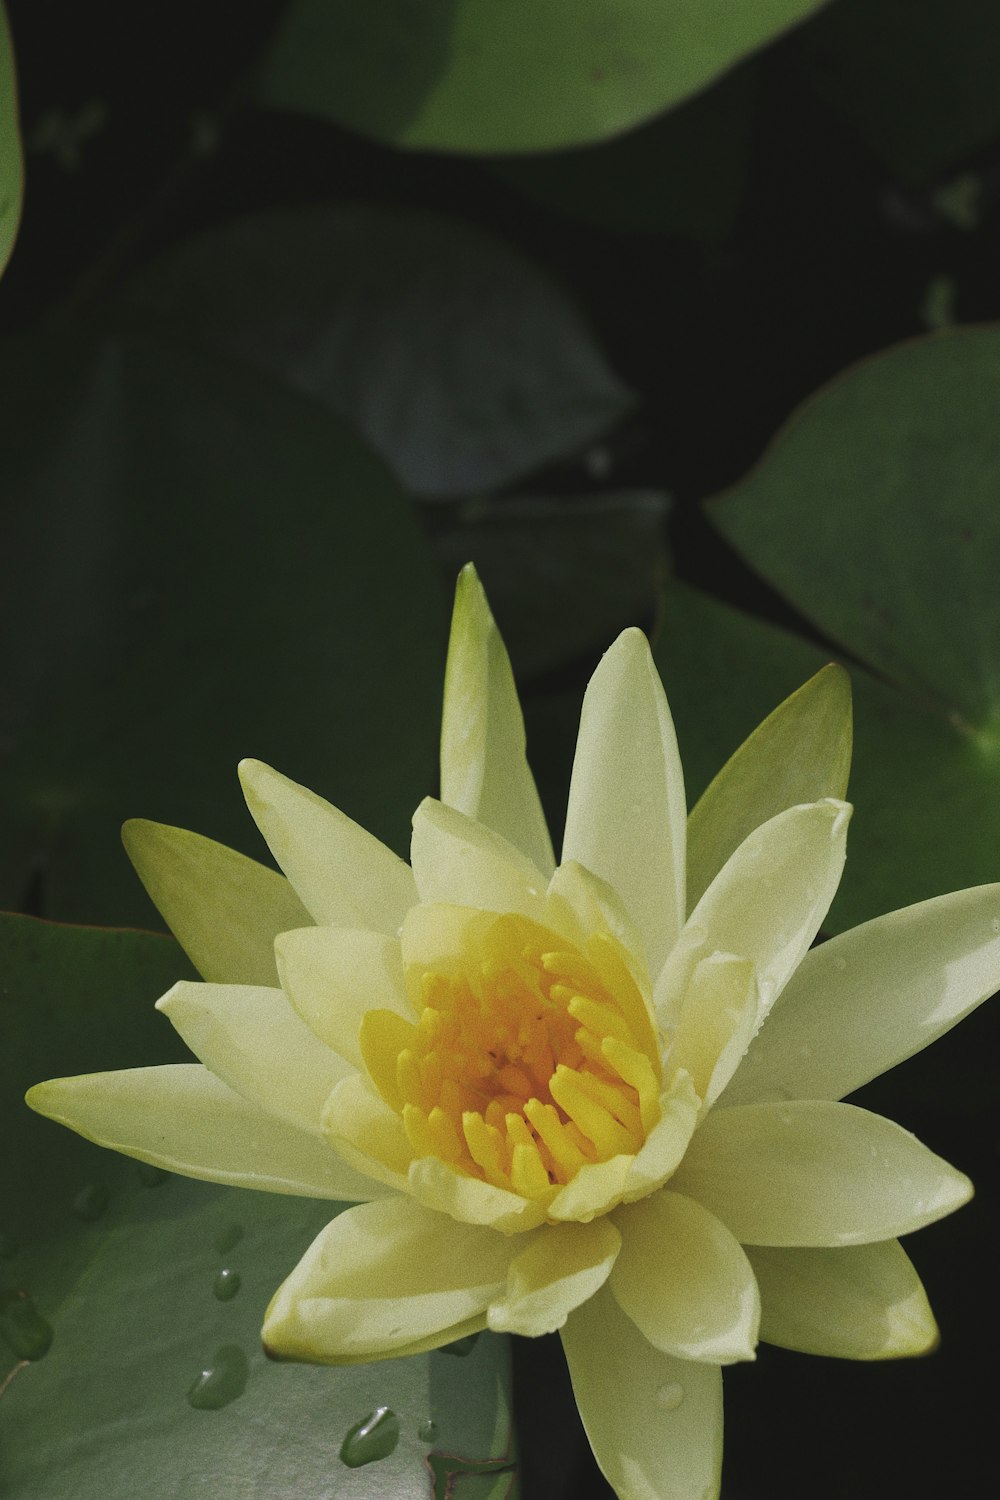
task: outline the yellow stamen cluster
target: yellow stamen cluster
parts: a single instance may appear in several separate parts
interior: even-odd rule
[[[369,1072],[386,1101],[399,1113],[416,1155],[432,1155],[479,1179],[534,1199],[569,1181],[583,1165],[638,1151],[659,1115],[660,1061],[645,1003],[615,940],[604,933],[590,939],[585,953],[572,949],[552,932],[519,916],[503,916],[478,929],[474,950],[417,975],[419,1021],[411,1022],[390,1011],[368,1012],[359,1038]]]

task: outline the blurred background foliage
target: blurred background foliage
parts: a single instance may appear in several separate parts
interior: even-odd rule
[[[851,859],[828,931],[954,887],[1000,878],[1000,178],[1000,7],[968,0],[367,0],[247,0],[241,7],[6,0],[12,36],[0,25],[0,265],[0,455],[0,907],[0,1043],[4,1060],[0,1220],[0,1488],[14,1500],[127,1495],[139,1459],[152,1500],[207,1482],[217,1497],[461,1495],[461,1500],[606,1495],[579,1431],[556,1341],[516,1342],[513,1399],[521,1462],[515,1474],[507,1341],[370,1369],[322,1372],[264,1366],[254,1335],[266,1296],[316,1224],[316,1207],[141,1177],[25,1114],[19,1093],[38,1076],[177,1056],[150,1003],[185,967],[170,939],[101,928],[161,926],[119,848],[118,825],[133,814],[191,827],[262,857],[232,775],[243,754],[271,760],[405,852],[409,813],[433,784],[445,633],[453,575],[471,557],[480,568],[522,685],[533,762],[555,828],[562,816],[581,691],[600,652],[627,623],[647,628],[675,712],[692,802],[729,753],[776,703],[831,657],[852,670],[856,720]],[[912,1244],[945,1333],[940,1352],[907,1367],[844,1367],[763,1348],[756,1368],[730,1371],[725,1500],[976,1493],[986,1472],[990,1292],[996,1256],[996,1019],[988,1012],[864,1093],[972,1174],[981,1191],[973,1206]],[[397,1412],[401,1433],[384,1458],[350,1468],[339,1456],[345,1434],[383,1404]],[[211,1418],[184,1394],[215,1349],[224,1397]],[[212,1276],[239,1263],[240,1296],[208,1298]]]

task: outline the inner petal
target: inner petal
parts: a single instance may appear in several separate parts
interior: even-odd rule
[[[466,921],[449,923],[455,946],[433,959],[407,952],[407,990],[415,1002],[413,1022],[387,1010],[367,1012],[361,1025],[360,1044],[367,1071],[386,1102],[398,1113],[417,1157],[435,1156],[458,1171],[527,1198],[545,1197],[569,1182],[583,1165],[638,1152],[660,1115],[658,1102],[662,1081],[659,1052],[645,1006],[624,960],[615,962],[616,940],[602,932],[581,949],[526,917],[469,911]]]

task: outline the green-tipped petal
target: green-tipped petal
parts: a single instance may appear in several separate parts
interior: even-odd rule
[[[238,770],[249,810],[275,858],[316,923],[373,929],[390,935],[395,934],[409,906],[417,899],[409,866],[372,835],[326,801],[260,762],[244,759]]]
[[[852,1245],[893,1238],[920,1228],[960,1207],[972,1194],[971,1182],[895,1123],[850,1105],[819,1100],[716,1108],[702,1123],[672,1183],[675,1189],[697,1199],[719,1217],[742,1243],[781,1246],[828,1247]]]
[[[546,921],[545,889],[547,882],[533,862],[499,834],[437,800],[426,797],[414,814],[411,856],[414,877],[421,902],[459,905],[504,913],[520,913],[538,922]]]
[[[852,748],[851,682],[844,668],[830,663],[777,707],[731,757],[696,803],[688,821],[688,906],[693,907],[740,843],[757,827],[794,805],[846,796]]]
[[[611,1275],[610,1286],[618,1303],[645,1336],[659,1350],[677,1357],[719,1364],[754,1358],[760,1315],[760,1298],[751,1265],[736,1239],[714,1215],[692,1199],[666,1189],[615,1212],[615,1222],[623,1237],[622,1249]]]
[[[1000,885],[989,885],[949,894],[879,917],[824,943],[806,955],[753,1044],[726,1093],[726,1104],[774,1098],[839,1099],[934,1041],[1000,987]]]
[[[213,982],[241,984],[274,984],[276,977],[272,942],[279,932],[306,924],[309,915],[284,876],[217,842],[189,831],[135,818],[125,823],[122,833],[125,848],[151,899],[202,977]]]
[[[365,1200],[384,1196],[384,1187],[349,1168],[325,1143],[256,1109],[205,1068],[196,1064],[179,1064],[51,1080],[31,1088],[26,1100],[33,1109],[103,1146],[176,1173],[218,1183],[285,1194],[337,1200]]]
[[[720,1484],[723,1428],[721,1371],[718,1366],[673,1358],[652,1347],[618,1305],[607,1286],[571,1314],[561,1334],[580,1415],[599,1466],[620,1500],[716,1500]]]
[[[533,1337],[556,1331],[564,1324],[569,1313],[596,1292],[607,1279],[621,1245],[621,1236],[608,1218],[601,1218],[590,1224],[550,1226],[533,1235],[510,1265],[506,1286],[487,1311],[490,1329]]]
[[[716,951],[747,958],[752,962],[758,982],[760,1003],[758,1021],[765,1015],[813,941],[837,889],[845,861],[847,829],[852,808],[847,804],[828,799],[787,810],[756,830],[736,850],[692,912],[687,928],[701,936],[700,954],[706,956]],[[674,1021],[679,997],[675,991],[675,961],[663,970],[655,990],[657,1012],[668,1025]],[[694,963],[700,952],[688,954],[688,963]]]
[[[384,1359],[449,1342],[455,1335],[455,1327],[482,1316],[491,1299],[501,1291],[518,1241],[449,1220],[408,1200],[392,1199],[347,1210],[323,1229],[272,1300],[265,1318],[262,1337],[269,1351],[281,1357],[331,1364]]]
[[[682,772],[673,725],[661,683],[642,632],[631,628],[623,633],[600,661],[585,694],[570,787],[562,860],[576,860],[611,885],[621,897],[643,940],[649,972],[655,976],[677,937],[684,918],[686,813]]]
[[[545,876],[555,868],[552,845],[537,791],[526,757],[523,719],[509,659],[473,565],[464,567],[457,583],[445,678],[440,758],[442,802],[496,831],[524,853]]]
[[[157,1004],[201,1062],[250,1103],[298,1128],[320,1136],[322,1110],[333,1087],[350,1071],[348,1064],[319,1040],[295,1012],[281,989],[179,982]]]
[[[359,1070],[364,1065],[357,1037],[363,1015],[370,1009],[389,1009],[413,1018],[405,990],[399,940],[372,931],[326,927],[310,927],[282,934],[274,945],[281,984],[297,1013],[320,1040]]]
[[[836,1249],[800,1249],[749,1247],[747,1253],[761,1289],[763,1312],[760,1334],[765,1341],[805,1353],[861,1360],[876,1360],[925,1354],[938,1343],[938,1330],[922,1284],[906,1253],[895,1239],[870,1244]]]

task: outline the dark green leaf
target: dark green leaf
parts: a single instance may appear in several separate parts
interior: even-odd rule
[[[259,1328],[269,1296],[331,1212],[329,1204],[230,1190],[151,1173],[30,1114],[19,1097],[28,1084],[53,1073],[170,1060],[181,1049],[151,1000],[187,967],[173,940],[142,933],[60,928],[26,918],[0,917],[0,1043],[5,1063],[0,1118],[5,1144],[0,1173],[5,1258],[0,1259],[0,1491],[10,1500],[133,1500],[138,1483],[148,1500],[170,1500],[204,1490],[221,1500],[295,1494],[296,1500],[324,1500],[332,1494],[366,1500],[442,1499],[427,1461],[433,1451],[457,1473],[493,1468],[492,1500],[508,1495],[513,1461],[506,1341],[484,1334],[464,1360],[438,1352],[405,1360],[336,1370],[267,1362],[260,1349]],[[391,1452],[356,1469],[344,1465],[340,1448],[350,1429],[383,1405],[395,1412],[400,1435]],[[30,1310],[51,1332],[51,1346],[22,1365],[5,1316],[8,1306]],[[223,1269],[240,1274],[237,1294],[219,1286]]]
[[[607,139],[678,103],[773,37],[818,9],[823,0],[756,0],[752,6],[709,0],[463,0],[370,0],[361,8],[350,0],[293,0],[264,69],[261,90],[266,102],[321,115],[377,138],[410,148],[479,152],[545,151]]]
[[[131,315],[175,329],[273,373],[340,414],[365,434],[411,492],[444,496],[495,489],[603,435],[632,405],[632,397],[605,363],[576,310],[560,290],[521,256],[482,231],[442,216],[393,207],[361,205],[274,211],[225,225],[175,250],[133,285],[129,297]]]

